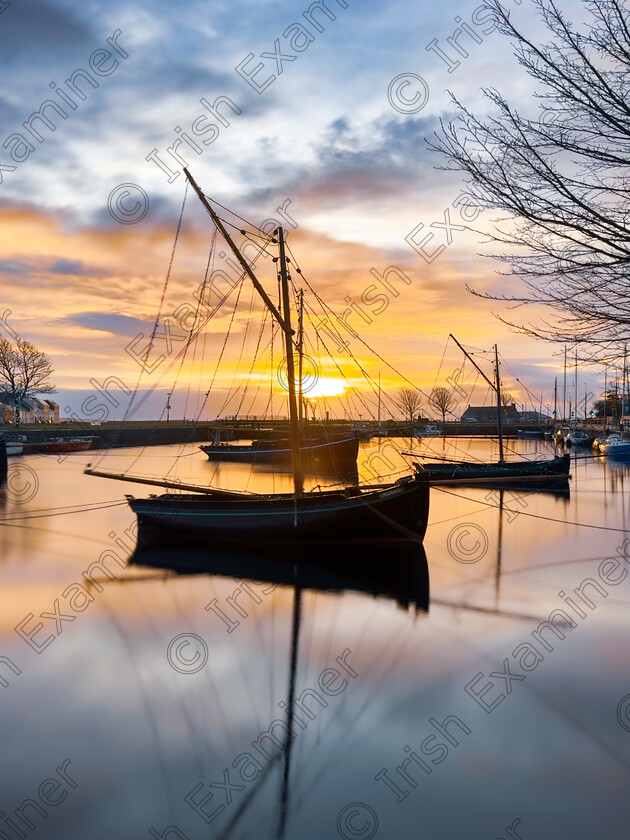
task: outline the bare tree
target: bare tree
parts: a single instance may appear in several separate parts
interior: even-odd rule
[[[420,409],[422,402],[420,395],[416,390],[409,388],[400,388],[397,392],[394,401],[395,406],[402,411],[406,419],[413,423],[414,418]]]
[[[446,412],[450,410],[456,402],[456,400],[451,390],[444,387],[435,387],[431,392],[428,403],[441,412],[443,423],[445,420]]]
[[[24,400],[39,394],[54,393],[55,389],[49,380],[53,373],[52,362],[46,354],[39,350],[31,343],[18,337],[12,342],[5,338],[0,338],[0,391],[10,396],[14,407],[15,415],[15,425],[20,426],[20,413]]]
[[[465,172],[472,205],[501,213],[489,237],[501,246],[494,255],[508,266],[507,273],[522,279],[525,287],[521,294],[483,293],[483,297],[510,302],[514,306],[543,303],[550,313],[534,325],[500,318],[529,336],[577,344],[584,359],[614,360],[630,337],[630,231],[627,218],[630,189],[630,23],[627,0],[581,0],[589,15],[588,25],[576,29],[553,0],[532,0],[551,38],[531,40],[517,28],[498,0],[486,0],[503,34],[513,41],[517,60],[537,84],[536,97],[541,113],[527,117],[494,89],[483,91],[493,107],[493,115],[478,118],[454,99],[459,113],[453,122],[443,126],[430,146],[446,156],[446,167]]]

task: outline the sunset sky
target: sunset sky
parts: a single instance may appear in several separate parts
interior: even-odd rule
[[[52,357],[61,412],[91,419],[82,406],[106,378],[114,376],[133,390],[141,367],[125,349],[138,335],[150,336],[158,308],[184,194],[183,159],[206,193],[258,225],[273,218],[286,226],[290,245],[311,284],[339,316],[389,267],[397,267],[396,291],[367,324],[354,315],[348,321],[376,351],[423,390],[442,383],[462,360],[451,343],[442,362],[447,334],[487,351],[497,341],[503,356],[529,389],[551,403],[554,376],[563,377],[559,349],[511,333],[492,314],[506,309],[468,294],[464,286],[504,290],[517,287],[497,275],[498,265],[479,254],[488,250],[479,234],[456,228],[468,225],[459,175],[438,171],[439,160],[424,144],[442,119],[452,114],[448,90],[473,110],[486,108],[479,89],[495,85],[526,114],[539,112],[528,81],[479,2],[448,4],[328,0],[329,15],[295,0],[211,0],[96,2],[92,0],[14,0],[0,3],[0,45],[5,71],[0,100],[0,177],[0,329],[30,340]],[[163,315],[193,301],[204,275],[211,235],[211,223],[193,195],[189,194]],[[226,305],[174,388],[173,416],[181,416],[190,382],[198,394],[207,390],[232,309]],[[144,375],[140,387],[157,389],[136,416],[159,417],[175,379],[170,357],[157,375]],[[238,363],[239,341],[227,347],[224,370],[207,405],[212,417],[235,374],[249,367]],[[384,389],[392,392],[404,382],[362,346],[355,351],[371,376],[382,374]],[[528,0],[505,0],[519,23],[533,33],[543,30]],[[580,397],[599,390],[596,375],[580,373]],[[506,384],[529,409],[529,398],[506,370]],[[44,111],[55,130],[30,116],[47,100],[56,103]],[[418,243],[427,235],[424,259],[408,240]],[[490,214],[483,214],[473,225],[490,226]],[[236,319],[236,332],[243,331],[247,312]],[[120,417],[126,402],[121,403],[108,417]],[[276,283],[263,271],[270,294]],[[461,24],[469,29],[447,42]],[[164,341],[155,352],[170,355]]]

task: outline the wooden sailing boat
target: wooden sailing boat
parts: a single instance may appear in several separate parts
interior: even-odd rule
[[[343,473],[356,467],[359,444],[359,435],[322,435],[301,439],[301,456],[304,466],[313,469],[329,469]],[[290,439],[261,439],[253,440],[250,444],[237,444],[217,442],[200,446],[201,450],[207,455],[210,461],[223,461],[265,464],[290,464],[292,457],[292,448]]]
[[[202,538],[235,542],[301,542],[402,537],[422,540],[427,524],[429,504],[429,488],[426,482],[410,476],[375,487],[351,487],[339,490],[304,491],[303,470],[303,451],[296,379],[288,273],[283,229],[279,227],[276,233],[279,249],[280,285],[282,312],[274,305],[213,208],[186,168],[186,177],[283,334],[287,368],[289,414],[291,434],[291,461],[294,490],[293,494],[270,494],[244,493],[181,484],[180,482],[136,478],[87,468],[88,474],[173,488],[192,492],[145,498],[127,497],[130,506],[137,516],[139,525],[139,540],[145,542],[153,536],[166,532],[187,536],[197,541]]]
[[[497,345],[495,343],[495,382],[491,381],[455,337],[451,333],[450,337],[470,361],[496,394],[497,406],[497,425],[499,448],[499,461],[492,463],[461,461],[416,464],[416,475],[422,478],[432,485],[474,485],[482,487],[499,487],[517,489],[526,489],[551,488],[563,491],[568,488],[570,457],[566,455],[551,459],[535,460],[506,461],[504,451],[503,414]],[[417,452],[406,453],[417,457]]]

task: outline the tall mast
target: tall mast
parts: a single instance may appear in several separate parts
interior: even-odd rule
[[[626,400],[628,388],[627,375],[627,346],[624,342],[624,365],[623,369],[622,392],[622,398],[621,417],[625,416],[626,404]]]
[[[604,396],[604,406],[603,411],[604,427],[604,431],[606,431],[607,419],[607,363],[605,366],[605,373]]]
[[[299,417],[297,407],[294,350],[292,337],[288,274],[285,251],[284,234],[282,227],[278,227],[277,232],[279,247],[280,273],[284,322],[283,326],[287,367],[289,412],[291,429],[292,451],[292,460],[294,484],[295,497],[303,495],[303,476],[301,460],[301,441]]]
[[[503,433],[502,426],[502,412],[503,414],[499,370],[498,351],[498,347],[495,343],[495,367],[497,403],[497,422],[499,441],[499,461],[503,463],[504,459]]]
[[[299,302],[298,319],[297,350],[298,348],[298,417],[301,429],[303,418],[303,341],[304,337],[303,322],[303,289],[300,289],[298,293]]]
[[[554,421],[556,421],[557,413],[557,377],[555,377],[554,380],[554,406],[553,413]]]
[[[578,375],[577,352],[577,345],[575,351],[575,403],[574,401],[575,409],[575,421],[577,424],[578,418],[578,404],[579,400],[578,383]]]
[[[380,428],[381,422],[381,375],[379,370],[378,377],[378,424]]]
[[[584,418],[586,422],[587,416],[587,387],[585,383],[585,389],[584,408]]]
[[[564,349],[564,359],[563,382],[563,423],[566,423],[566,405],[567,383],[567,349],[565,344]]]
[[[277,309],[254,274],[251,268],[245,259],[227,231],[221,220],[208,201],[206,197],[186,167],[184,172],[187,178],[193,187],[202,204],[210,215],[215,225],[226,241],[246,274],[247,274],[266,305],[285,333],[287,332],[287,325]]]

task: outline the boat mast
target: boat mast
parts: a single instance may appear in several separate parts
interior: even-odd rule
[[[254,274],[251,268],[232,239],[219,217],[206,198],[206,197],[186,167],[183,170],[187,178],[193,187],[202,204],[210,215],[215,225],[226,241],[246,274],[247,274],[266,305],[285,333],[287,332],[287,326],[284,319]]]
[[[567,382],[567,349],[565,344],[564,351],[564,359],[563,382],[563,423],[566,423],[566,404]]]
[[[497,422],[499,442],[499,461],[500,463],[504,461],[504,453],[503,438],[502,419],[503,409],[502,405],[498,355],[498,348],[496,343],[495,345],[495,360],[497,407]]]
[[[604,396],[604,406],[603,410],[604,428],[604,432],[606,431],[607,421],[607,363],[605,366],[605,373]]]
[[[578,419],[578,405],[579,401],[578,382],[578,373],[577,350],[577,345],[575,351],[575,406],[575,422],[577,425]]]
[[[557,377],[555,377],[554,380],[554,411],[553,409],[554,422],[556,422],[557,412]]]
[[[380,429],[381,423],[381,375],[379,370],[378,377],[378,425]]]
[[[279,227],[276,231],[279,245],[280,275],[283,307],[285,347],[287,366],[289,412],[291,429],[294,490],[296,497],[303,495],[303,476],[301,460],[301,444],[300,423],[297,407],[294,350],[292,335],[289,290],[289,282],[285,252],[284,233],[283,228]]]
[[[298,293],[299,302],[298,319],[297,347],[298,353],[298,416],[300,427],[302,427],[303,417],[303,342],[304,338],[303,321],[303,289],[300,289]]]
[[[495,383],[493,383],[470,355],[452,333],[448,335],[455,343],[463,353],[471,362],[483,378],[497,393],[498,417],[498,425],[500,456],[500,461],[504,461],[503,454],[504,450],[503,446],[502,423],[502,410],[500,390],[500,384],[498,366],[498,352],[496,344],[495,347],[496,371]]]

